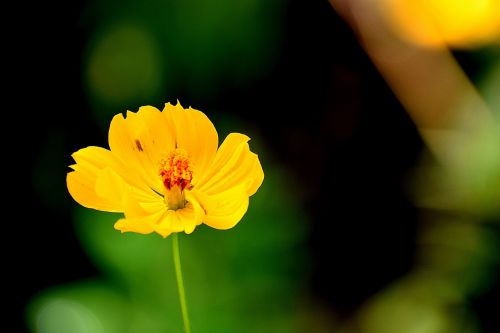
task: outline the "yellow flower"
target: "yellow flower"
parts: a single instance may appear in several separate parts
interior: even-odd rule
[[[250,196],[254,194],[263,182],[264,174],[257,155],[251,152],[248,145],[249,137],[238,133],[230,133],[218,149],[218,133],[210,120],[201,112],[192,108],[184,109],[178,102],[175,106],[167,103],[162,112],[151,106],[142,106],[137,113],[128,111],[125,119],[121,113],[113,117],[110,125],[108,138],[110,150],[93,146],[82,149],[71,155],[77,163],[71,166],[74,171],[67,173],[67,186],[70,194],[82,206],[108,212],[124,212],[124,218],[116,221],[115,228],[124,232],[134,232],[144,234],[155,232],[165,237],[174,232],[190,233],[201,223],[217,229],[229,229],[236,225],[247,211]]]
[[[447,45],[460,48],[475,47],[492,43],[498,43],[500,39],[500,1],[494,0],[379,0],[381,9],[397,34],[410,41],[423,46],[436,46]]]

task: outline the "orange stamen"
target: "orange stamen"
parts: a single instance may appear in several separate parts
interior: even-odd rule
[[[167,190],[171,190],[172,188],[176,186],[180,187],[181,191],[187,188],[188,190],[192,188],[191,182],[193,173],[190,161],[185,150],[181,149],[175,149],[166,158],[161,161],[160,166],[159,174],[161,177],[164,185]]]

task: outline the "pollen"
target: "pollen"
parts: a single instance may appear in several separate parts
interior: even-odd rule
[[[192,165],[185,150],[177,148],[173,151],[165,158],[160,163],[159,174],[162,179],[164,186],[168,191],[177,186],[182,191],[185,189],[191,189],[192,187],[191,181],[193,176]]]

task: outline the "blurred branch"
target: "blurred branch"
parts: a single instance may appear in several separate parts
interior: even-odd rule
[[[499,214],[500,193],[498,186],[500,179],[500,133],[497,120],[449,50],[443,45],[425,48],[401,40],[386,22],[380,4],[380,0],[329,0],[333,7],[351,26],[363,48],[415,123],[424,141],[437,160],[416,175],[417,203],[425,208],[432,208],[427,216],[422,216],[423,223],[419,231],[415,266],[411,272],[382,291],[367,303],[361,310],[358,317],[348,324],[345,332],[406,332],[410,331],[479,333],[478,325],[467,307],[467,300],[484,292],[495,278],[494,271],[499,264],[495,249],[498,245],[495,235],[481,223],[489,217],[498,218]]]

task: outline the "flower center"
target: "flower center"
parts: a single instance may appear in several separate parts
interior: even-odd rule
[[[159,174],[166,189],[165,197],[165,202],[170,210],[176,210],[185,207],[186,202],[184,193],[184,189],[190,189],[193,187],[191,183],[193,174],[192,165],[185,150],[177,148],[171,152],[166,158],[162,159],[160,163]]]

